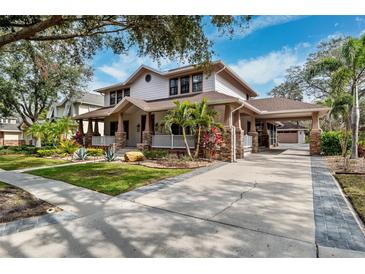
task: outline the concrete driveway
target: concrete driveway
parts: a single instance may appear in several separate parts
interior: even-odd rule
[[[85,214],[78,219],[22,232],[6,236],[0,237],[0,257],[7,257],[307,257],[330,256],[362,256],[362,253],[353,252],[329,248],[317,249],[315,242],[315,230],[311,168],[311,159],[308,155],[307,146],[280,149],[252,155],[236,163],[224,165],[193,176],[186,176],[184,180],[177,182],[173,180],[98,202],[99,206],[93,208],[93,212]]]

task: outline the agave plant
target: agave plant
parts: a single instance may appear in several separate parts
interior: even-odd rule
[[[110,147],[106,150],[105,155],[105,160],[109,162],[114,161],[115,161],[116,157],[117,156],[114,148]]]
[[[79,148],[79,149],[75,151],[74,156],[75,159],[78,160],[86,160],[88,156],[87,150],[83,147]]]

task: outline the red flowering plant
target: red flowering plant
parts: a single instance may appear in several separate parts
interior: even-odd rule
[[[83,137],[80,131],[77,131],[75,135],[74,137],[73,135],[73,138],[78,144],[83,145]]]
[[[217,153],[224,144],[224,140],[222,130],[218,127],[213,127],[209,130],[208,130],[204,133],[203,140],[203,146],[206,150],[208,154],[210,159],[215,158],[215,157]]]

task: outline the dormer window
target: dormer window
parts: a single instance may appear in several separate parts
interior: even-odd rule
[[[116,91],[112,91],[111,93],[110,91],[110,105],[115,105],[116,101]]]
[[[130,97],[130,89],[128,88],[124,90],[124,97]]]
[[[184,94],[189,93],[190,89],[189,84],[190,86],[190,77],[188,76],[184,76],[186,77],[181,77],[180,80],[181,90],[181,94]]]
[[[172,95],[177,95],[178,93],[178,78],[172,78],[174,79],[170,79],[169,84],[169,94]]]
[[[204,74],[197,74],[192,76],[192,91],[195,92],[200,92],[202,91],[203,75]]]

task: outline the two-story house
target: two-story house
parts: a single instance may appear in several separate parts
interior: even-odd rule
[[[104,99],[102,95],[88,92],[82,92],[78,94],[71,98],[66,98],[52,105],[49,110],[47,114],[47,119],[54,120],[64,117],[72,117],[93,111],[98,109],[104,106]],[[103,135],[104,127],[103,122],[98,121],[97,125],[99,129],[99,134]],[[86,132],[87,128],[87,124],[84,124],[83,132]],[[94,121],[93,127],[95,127],[95,123]]]
[[[14,117],[0,117],[0,146],[16,146],[24,144],[24,139],[23,132],[20,127],[20,122],[18,118]]]
[[[260,145],[268,147],[277,145],[277,138],[275,121],[290,120],[312,120],[312,133],[311,154],[319,153],[319,118],[327,112],[327,108],[312,104],[281,98],[271,98],[255,99],[257,93],[238,75],[221,61],[213,62],[213,70],[209,73],[205,73],[196,66],[187,66],[162,72],[146,66],[142,65],[124,82],[96,90],[104,95],[104,107],[90,112],[75,116],[79,122],[80,128],[84,128],[83,121],[88,121],[88,129],[85,135],[87,145],[93,145],[97,146],[115,144],[120,148],[128,146],[135,147],[145,146],[155,148],[168,148],[172,149],[184,147],[179,127],[174,127],[172,135],[165,131],[161,123],[164,116],[168,110],[174,108],[174,100],[188,100],[193,103],[206,98],[210,106],[219,112],[219,121],[225,125],[227,138],[226,145],[221,154],[221,158],[232,161],[238,158],[242,158],[246,147],[250,147],[253,152],[257,152]],[[95,130],[92,126],[93,121],[104,121],[104,136],[93,136]],[[189,136],[190,147],[195,148],[195,136]]]

